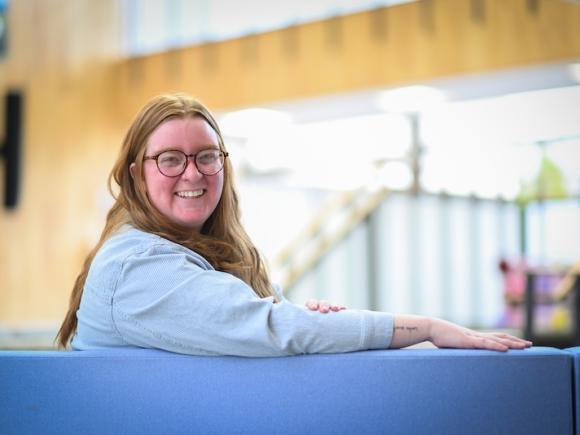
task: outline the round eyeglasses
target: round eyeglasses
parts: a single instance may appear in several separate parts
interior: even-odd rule
[[[176,177],[182,175],[185,171],[189,162],[189,158],[192,158],[197,169],[201,174],[209,176],[214,175],[221,171],[223,167],[225,159],[229,154],[218,149],[213,148],[200,151],[194,154],[187,154],[180,150],[167,150],[153,156],[145,156],[143,160],[155,160],[160,173],[168,177]]]

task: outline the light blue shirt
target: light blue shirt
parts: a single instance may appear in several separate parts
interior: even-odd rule
[[[215,270],[204,258],[188,248],[157,236],[127,226],[105,242],[93,260],[85,284],[80,307],[77,312],[78,328],[71,345],[76,350],[116,347],[133,347],[156,348],[191,355],[278,356],[317,353],[337,353],[389,347],[393,331],[393,314],[351,309],[323,314],[292,303],[282,298],[281,302],[275,304],[272,297],[261,298],[243,281],[230,274]]]

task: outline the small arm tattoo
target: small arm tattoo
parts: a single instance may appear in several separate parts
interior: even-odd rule
[[[402,330],[410,332],[417,331],[418,329],[417,327],[401,326],[397,326],[393,329],[398,330]]]

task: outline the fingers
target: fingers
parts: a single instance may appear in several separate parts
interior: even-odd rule
[[[533,342],[502,333],[476,333],[471,336],[474,340],[473,343],[475,348],[495,350],[504,352],[510,349],[524,349],[531,346]]]
[[[329,302],[325,300],[321,300],[319,303],[319,307],[318,311],[322,313],[328,313],[330,310],[330,304]]]
[[[508,346],[498,341],[488,337],[480,337],[482,336],[473,338],[476,340],[476,348],[483,349],[494,350],[504,352],[510,348]]]
[[[315,299],[309,299],[305,304],[307,308],[313,311],[318,311],[325,314],[331,311],[336,312],[341,311],[347,309],[344,306],[336,304],[332,304],[325,300],[319,301]]]
[[[319,301],[314,299],[309,299],[305,304],[307,308],[313,311],[318,311],[322,313],[327,313],[331,310],[331,306],[327,301],[323,300]]]
[[[313,311],[317,311],[319,307],[318,301],[314,299],[309,299],[305,304],[307,308]]]
[[[530,347],[533,343],[530,341],[519,338],[508,334],[502,333],[490,333],[487,335],[511,348],[520,349],[524,349]]]
[[[533,342],[531,341],[516,337],[508,334],[498,333],[492,333],[495,335],[501,338],[507,339],[512,341],[524,343],[527,347],[533,346]]]

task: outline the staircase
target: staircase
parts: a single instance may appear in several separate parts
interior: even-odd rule
[[[380,205],[390,192],[384,188],[363,187],[356,190],[338,194],[325,204],[307,227],[285,248],[278,254],[273,263],[272,274],[276,282],[280,283],[287,296],[303,276],[316,267],[323,257],[344,239]]]

